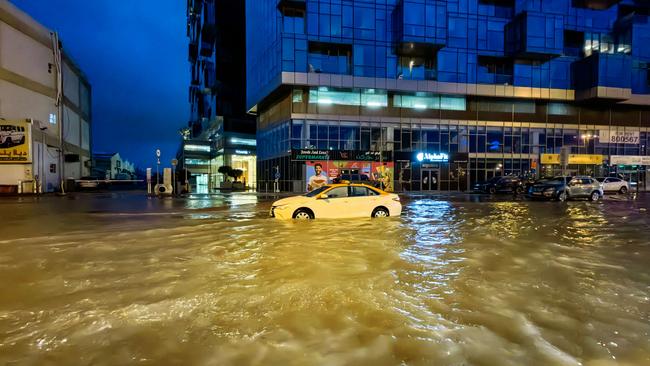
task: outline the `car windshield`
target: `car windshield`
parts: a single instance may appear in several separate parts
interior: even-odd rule
[[[489,183],[494,183],[498,182],[501,178],[501,176],[496,176],[488,180]]]
[[[597,181],[602,182],[607,178],[597,178],[596,177]]]
[[[330,186],[326,186],[328,185],[321,187],[304,194],[304,196],[309,197],[313,197],[317,195],[330,188]]]

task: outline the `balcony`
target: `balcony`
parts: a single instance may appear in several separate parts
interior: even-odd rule
[[[505,32],[505,41],[507,54],[513,57],[526,59],[539,60],[546,60],[559,56],[563,53],[564,43],[564,28],[562,15],[555,15],[545,14],[534,12],[522,12],[515,17],[511,22],[506,25]]]
[[[392,14],[393,21],[394,41],[398,46],[398,49],[402,48],[406,48],[414,44],[433,48],[437,50],[445,46],[447,38],[447,10],[446,3],[441,1],[428,1],[427,4],[428,9],[425,9],[425,5],[422,1],[404,0],[400,0]],[[433,14],[429,15],[426,10],[433,11]]]
[[[590,56],[578,61],[574,62],[571,67],[573,88],[576,90],[576,99],[581,100],[592,100],[596,99],[617,101],[629,99],[631,95],[632,58],[628,55],[622,54],[615,54],[595,53]]]

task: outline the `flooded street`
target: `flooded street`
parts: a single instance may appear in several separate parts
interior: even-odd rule
[[[245,194],[207,198],[151,200],[137,194],[116,194],[0,200],[2,223],[0,250],[0,365],[181,365],[650,365],[650,196],[633,202],[616,197],[596,204],[584,201],[561,203],[459,196],[409,197],[402,218],[338,221],[282,222],[267,218],[272,199]]]

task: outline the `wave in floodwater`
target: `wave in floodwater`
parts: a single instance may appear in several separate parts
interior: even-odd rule
[[[650,223],[647,214],[629,202],[594,204],[579,202],[562,205],[528,202],[454,202],[426,199],[407,201],[404,216],[382,220],[281,222],[266,218],[269,202],[248,203],[233,210],[208,209],[198,204],[194,210],[173,211],[173,216],[150,215],[137,219],[124,212],[65,214],[83,221],[72,230],[47,230],[34,221],[30,234],[0,241],[0,364],[114,365],[119,364],[275,365],[325,364],[330,365],[618,365],[650,365],[650,244],[646,233]]]

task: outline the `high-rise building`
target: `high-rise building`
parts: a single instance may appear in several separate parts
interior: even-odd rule
[[[7,1],[0,1],[0,192],[17,193],[58,191],[63,181],[80,178],[90,174],[91,162],[91,87],[85,75],[66,52],[57,34],[49,30]]]
[[[254,188],[256,182],[255,119],[247,113],[245,98],[245,15],[245,7],[243,1],[211,0],[189,0],[187,10],[187,34],[189,38],[189,59],[191,66],[191,83],[189,91],[189,100],[191,107],[191,115],[181,148],[178,154],[181,168],[186,167],[191,173],[189,179],[194,192],[208,192],[218,188],[226,178],[218,172],[218,168],[224,165],[244,171],[243,177],[249,187]]]
[[[284,191],[303,191],[319,163],[329,179],[376,180],[393,190],[449,191],[468,189],[470,184],[500,175],[550,175],[562,172],[598,176],[619,172],[645,187],[650,138],[650,44],[649,6],[647,1],[560,0],[246,0],[247,108],[257,114],[258,160],[258,188],[263,190],[277,183]]]

